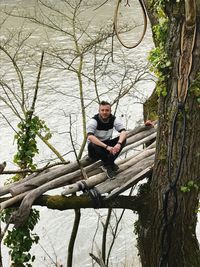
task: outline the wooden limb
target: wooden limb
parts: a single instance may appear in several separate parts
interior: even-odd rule
[[[150,128],[144,125],[140,126],[139,126],[135,128],[132,130],[128,131],[127,138],[128,138],[139,133],[144,131],[148,131],[149,129]]]
[[[91,188],[102,182],[106,180],[107,178],[106,174],[104,172],[99,174],[98,174],[87,179],[85,182],[88,188]],[[80,181],[77,182],[71,185],[68,185],[64,191],[63,190],[62,195],[67,195],[71,194],[76,193],[76,192],[81,190],[80,183]]]
[[[139,140],[139,141],[132,144],[128,145],[122,150],[121,154],[123,154],[132,149],[148,142],[156,138],[156,133],[157,132],[153,133],[149,136],[146,137],[141,140]]]
[[[117,177],[120,176],[124,175],[123,174],[122,172],[126,170],[130,167],[132,167],[131,170],[133,167],[133,166],[141,161],[146,157],[147,158],[155,153],[155,148],[147,150],[140,152],[136,157],[129,159],[131,160],[121,165],[119,165],[120,167]],[[93,176],[89,178],[85,182],[87,185],[87,187],[91,188],[107,180],[107,178],[104,173],[100,173],[100,174]],[[66,187],[65,191],[62,192],[62,195],[66,195],[75,193],[80,190],[80,182],[76,182],[78,183],[75,183]]]
[[[72,174],[71,172],[79,167],[77,163],[72,163],[65,166],[63,166],[54,170],[50,172],[39,175],[36,176],[31,179],[26,178],[20,182],[9,186],[5,188],[0,191],[0,195],[3,195],[3,193],[8,193],[9,191],[12,195],[16,195],[41,186],[43,184],[62,176],[63,173],[71,173],[68,178],[68,182],[73,179],[80,177],[81,177],[81,172],[75,172]],[[152,139],[156,137],[156,133],[154,133],[149,136],[135,143],[124,148],[122,152],[122,154],[131,149],[137,146],[147,142]],[[97,174],[101,171],[97,168],[102,163],[98,162],[97,161],[96,165],[89,165],[92,166],[85,170],[88,174],[88,176],[95,175],[93,174]],[[84,161],[83,159],[81,165],[85,165],[91,163],[91,161],[86,158]]]
[[[132,165],[132,167],[124,169],[123,171],[117,174],[115,179],[114,180],[110,180],[106,177],[105,173],[101,173],[97,175],[91,177],[84,181],[86,184],[88,188],[93,188],[91,187],[97,186],[99,192],[102,193],[106,193],[119,186],[117,182],[117,185],[116,182],[117,180],[119,183],[119,179],[123,177],[123,179],[122,184],[124,181],[124,179],[129,179],[131,176],[131,172],[133,172],[133,175],[138,173],[137,168],[139,168],[139,172],[143,170],[140,169],[143,168],[143,164],[142,166],[143,162],[145,167],[145,160],[142,160],[142,162],[140,157],[138,157],[137,161],[135,164],[135,166]],[[62,195],[67,195],[75,193],[81,190],[80,182],[78,182],[71,185],[68,185],[65,190],[65,191],[62,192]],[[116,185],[110,189],[107,191],[100,191],[102,190],[98,188],[103,181],[104,183],[104,180],[107,185],[114,184]],[[150,166],[153,162],[154,154],[151,161]],[[149,157],[147,157],[147,162],[149,159]],[[140,163],[141,161],[142,163],[142,164]]]
[[[150,148],[152,149],[147,149],[140,152],[133,157],[132,157],[128,160],[124,162],[124,163],[120,165],[120,171],[123,171],[134,165],[139,162],[150,156],[155,154],[155,148]]]
[[[54,154],[60,159],[63,163],[66,162],[64,158],[63,157],[56,148],[52,145],[51,145],[49,141],[45,138],[38,132],[37,131],[37,136],[43,141]]]
[[[57,195],[51,196],[53,195],[43,195],[36,199],[34,203],[33,202],[33,206],[39,206],[48,208],[48,209],[64,211],[63,210],[79,209],[84,208],[94,208],[94,204],[92,199],[87,195],[84,194],[79,196],[74,196],[76,195],[66,197],[66,196]],[[114,200],[110,200],[104,201],[104,197],[102,197],[103,201],[104,202],[100,203],[99,208],[104,208],[129,209],[135,211],[136,211],[140,208],[141,204],[135,196],[130,196],[118,195]],[[10,207],[19,207],[19,203],[15,203]],[[2,201],[5,201],[9,199],[4,197]],[[2,199],[0,197],[0,203]]]
[[[111,219],[112,210],[110,207],[107,212],[107,214],[106,218],[105,223],[102,224],[103,228],[102,239],[102,250],[101,248],[103,262],[107,261],[106,260],[106,253],[107,239],[107,235]]]
[[[17,185],[20,185],[27,181],[29,181],[33,178],[37,176],[37,178],[46,181],[55,179],[57,177],[61,176],[79,169],[79,167],[77,163],[75,162],[73,162],[66,165],[53,169],[50,171],[46,173],[46,171],[36,175],[37,174],[32,174],[21,180],[12,184],[6,186],[0,187],[0,196],[2,196],[9,193],[9,190]],[[91,160],[87,157],[84,157],[81,161],[82,167],[87,166],[91,164]]]
[[[7,231],[10,224],[10,217],[6,223],[6,226],[5,226],[3,231],[1,231],[0,239],[0,243],[1,243]],[[0,265],[0,266],[4,266],[2,265]]]
[[[34,190],[35,188],[39,190],[39,188],[43,188],[42,191],[44,193],[48,190],[56,188],[60,186],[62,186],[69,183],[71,181],[70,180],[81,177],[82,172],[81,171],[80,169],[77,170],[69,173],[65,175],[61,175],[61,172],[55,174],[57,175],[48,177],[48,174],[43,176],[43,177],[38,176],[22,184],[16,186],[10,189],[10,193],[14,196],[32,189]],[[86,172],[98,167],[99,165],[100,167],[100,162],[97,162],[91,165],[90,165],[86,168]]]
[[[29,192],[25,192],[14,197],[10,198],[9,198],[1,203],[0,206],[0,211],[1,211],[6,208],[7,208],[20,201],[30,192],[28,191]]]
[[[126,144],[128,145],[136,142],[140,140],[145,138],[146,137],[151,135],[151,134],[156,132],[156,129],[155,128],[151,128],[145,131],[140,132],[128,138]]]
[[[34,173],[26,177],[25,178],[7,185],[0,187],[0,196],[2,196],[10,193],[10,189],[14,187],[22,184],[26,182],[27,181],[28,181],[37,176],[38,175]]]
[[[0,196],[2,196],[9,193],[12,188],[16,186],[21,185],[26,182],[32,180],[33,178],[40,179],[42,185],[42,180],[47,181],[63,175],[70,172],[77,170],[79,167],[77,163],[75,162],[71,163],[70,163],[66,166],[62,166],[58,168],[53,169],[50,171],[46,170],[39,174],[32,174],[21,180],[5,186],[1,187],[0,188]],[[87,157],[85,157],[85,158],[81,160],[81,164],[84,166],[91,164],[91,160]],[[34,184],[34,183],[35,182],[31,183]],[[28,189],[27,187],[27,189],[26,192]]]
[[[91,253],[89,253],[89,254],[94,261],[101,267],[107,267],[107,265],[105,265],[105,264],[102,259],[102,258],[99,257],[99,258],[93,254]]]
[[[80,209],[74,209],[75,214],[74,223],[72,230],[70,239],[68,247],[68,251],[67,264],[68,267],[71,266],[72,266],[73,258],[74,247],[78,231],[78,229],[80,224],[81,214]]]
[[[22,200],[19,210],[13,213],[12,217],[12,221],[16,223],[16,226],[22,224],[27,218],[33,203],[42,197],[40,196],[49,190],[60,187],[78,180],[83,179],[81,171],[76,161],[65,166],[53,169],[47,172],[45,171],[37,175],[32,174],[20,181],[4,187],[0,188],[0,195],[3,195],[9,192],[15,197],[13,197],[2,202],[0,207],[3,209],[14,205],[21,200]],[[113,190],[117,190],[116,188],[121,187],[120,190],[126,190],[125,188],[131,184],[136,182],[144,178],[142,171],[147,168],[151,168],[154,160],[155,148],[148,148],[125,160],[119,161],[120,167],[115,180],[108,180],[105,173],[102,173],[99,167],[102,163],[100,161],[93,163],[87,156],[81,160],[81,166],[85,167],[88,178],[85,182],[88,188],[92,188],[95,186],[101,194],[107,193]],[[128,145],[123,149],[123,153],[131,149],[147,142],[155,138],[156,134],[155,128],[150,128],[145,126],[137,129],[130,136],[127,141]],[[65,191],[61,194],[73,194],[81,189],[80,182],[78,182],[67,187]]]
[[[110,192],[118,187],[119,187],[124,184],[133,177],[140,173],[141,172],[145,169],[152,166],[154,161],[154,155],[153,155],[142,161],[129,168],[123,172],[117,175],[115,179],[113,180],[107,180],[104,182],[96,186],[96,189],[102,194]],[[145,177],[142,177],[140,180],[138,177],[137,182]]]
[[[16,211],[13,215],[13,221],[16,221],[16,225],[20,224],[19,225],[27,219],[29,215],[31,207],[34,201],[40,196],[47,191],[55,188],[60,187],[64,185],[69,182],[72,178],[80,176],[81,172],[79,169],[78,171],[62,176],[52,181],[50,181],[31,191],[26,195],[22,201],[22,202],[18,211]],[[94,168],[91,166],[89,166],[89,168]],[[20,189],[18,188],[19,191],[17,192],[20,192]]]
[[[25,169],[11,170],[7,170],[2,172],[2,174],[19,174],[23,173],[21,174],[26,173],[35,173],[36,176],[38,172],[39,173],[40,173],[46,170],[48,170],[53,167],[60,165],[68,164],[71,162],[67,161],[65,162],[59,162],[51,164],[48,164],[41,168],[39,168],[35,170],[29,169]]]
[[[58,178],[54,181],[52,181],[43,185],[27,194],[22,201],[22,202],[18,210],[14,213],[13,214],[13,220],[15,223],[16,227],[24,223],[24,221],[28,218],[30,211],[31,208],[34,201],[45,192],[53,188],[63,185],[63,176],[62,179]],[[124,171],[123,176],[120,174],[117,175],[115,180],[108,181],[108,180],[96,187],[97,189],[101,194],[109,192],[129,180],[131,177],[149,166],[153,165],[154,156],[151,156],[144,160],[135,165],[135,166]],[[86,181],[88,187],[92,187],[96,184],[94,184],[94,179],[90,178]],[[102,180],[106,180],[106,175],[103,173],[96,176],[95,177],[96,179],[101,178]],[[78,188],[80,187],[76,185],[74,185]],[[99,179],[98,179],[98,183],[99,183]]]
[[[122,193],[133,186],[134,185],[139,181],[142,179],[143,179],[149,176],[150,173],[152,173],[152,167],[147,167],[147,168],[139,173],[129,180],[124,184],[118,188],[116,189],[107,196],[106,195],[105,200],[111,199]]]
[[[76,195],[65,197],[67,196],[54,195],[56,196],[45,195],[41,196],[36,200],[35,201],[33,205],[41,206],[46,207],[49,209],[64,210],[78,209],[85,208],[94,208],[92,199],[88,196],[84,194],[80,196],[74,196]],[[99,208],[104,208],[129,209],[135,211],[137,211],[141,206],[141,204],[135,196],[130,196],[118,195],[113,201],[113,199],[105,201],[103,196],[103,201],[99,206]]]
[[[33,189],[33,187],[36,187],[44,183],[54,179],[58,177],[74,171],[78,169],[79,167],[77,163],[75,162],[71,162],[73,163],[70,163],[66,166],[62,166],[58,168],[55,168],[51,170],[47,170],[39,174],[32,174],[21,180],[12,184],[4,186],[5,187],[0,187],[0,196],[2,196],[9,193],[13,191],[13,194],[15,194],[13,189],[12,188],[17,186],[18,185],[22,186],[21,185],[28,181],[31,181],[28,189],[28,186],[23,190]],[[146,126],[141,126],[131,131],[130,131],[128,135],[131,136],[137,134],[141,132],[146,132],[145,135],[146,136],[153,131],[155,131],[153,129]],[[148,139],[148,137],[143,139],[143,141],[136,142],[134,145],[125,147],[122,151],[121,155],[122,154],[133,148],[138,146],[150,140],[153,138],[151,134]],[[86,156],[80,162],[83,167],[91,164],[91,160]],[[135,138],[129,139],[128,137],[128,145],[137,140],[140,138],[144,137],[143,133],[142,135],[139,135]],[[96,168],[94,168],[88,175],[89,176],[96,174],[100,171]],[[39,184],[37,184],[36,180],[40,180]],[[35,178],[36,179],[32,181],[33,178]],[[45,172],[48,171],[48,173]]]
[[[130,156],[128,156],[122,159],[118,159],[116,160],[117,164],[122,164],[129,161],[130,160],[134,157],[135,157],[141,153],[147,150],[148,149],[154,148],[156,147],[156,143],[155,141],[144,150],[140,150],[134,153],[134,156],[130,154]]]

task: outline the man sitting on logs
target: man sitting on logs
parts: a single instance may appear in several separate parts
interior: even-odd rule
[[[90,121],[87,128],[88,150],[88,154],[90,158],[96,161],[100,159],[103,163],[102,170],[106,172],[108,178],[112,179],[116,176],[116,172],[119,168],[114,162],[125,145],[126,141],[127,134],[125,129],[123,125],[118,118],[111,114],[111,104],[105,101],[102,101],[99,106],[99,113],[94,116]],[[112,138],[113,128],[120,133],[118,137]]]

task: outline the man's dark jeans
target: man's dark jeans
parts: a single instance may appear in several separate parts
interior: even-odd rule
[[[121,146],[120,151],[114,155],[113,155],[108,151],[104,148],[90,142],[88,145],[88,153],[89,157],[93,159],[94,160],[102,160],[104,165],[113,165],[114,162],[125,145],[126,143],[126,141],[124,141]],[[117,143],[119,139],[119,137],[116,137],[116,138],[108,140],[103,141],[106,145],[114,147]]]

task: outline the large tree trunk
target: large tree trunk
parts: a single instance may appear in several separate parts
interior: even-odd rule
[[[158,110],[159,122],[157,138],[156,155],[153,176],[146,188],[140,191],[140,196],[143,204],[139,212],[138,231],[138,245],[143,267],[196,267],[200,266],[200,253],[198,241],[196,237],[196,232],[198,201],[200,182],[200,108],[199,100],[200,98],[200,27],[199,9],[197,12],[196,25],[196,37],[193,52],[193,62],[191,72],[189,76],[189,85],[188,94],[184,107],[178,109],[178,101],[177,97],[178,85],[178,66],[180,62],[181,31],[185,16],[184,0],[178,4],[173,1],[169,1],[169,6],[165,7],[170,20],[168,35],[166,46],[166,51],[172,63],[169,79],[167,79],[167,96],[160,97]],[[187,35],[185,43],[187,48],[190,36],[190,35]],[[186,116],[186,124],[184,127],[184,116]],[[187,59],[183,66],[187,68]],[[184,85],[181,86],[182,90],[184,90]],[[187,1],[190,4],[194,1]],[[184,192],[181,190],[184,185]]]

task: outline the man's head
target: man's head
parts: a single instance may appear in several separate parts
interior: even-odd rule
[[[99,107],[99,113],[100,115],[103,120],[107,120],[110,116],[111,112],[111,107],[110,103],[109,103],[105,101],[101,101]]]

